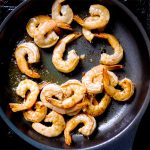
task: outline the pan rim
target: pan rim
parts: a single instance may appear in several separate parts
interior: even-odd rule
[[[89,148],[82,148],[86,150],[99,148],[104,146],[110,143],[112,143],[134,126],[138,121],[140,121],[146,110],[150,101],[150,83],[148,83],[148,87],[147,94],[145,98],[144,102],[141,107],[139,111],[135,116],[133,120],[120,132],[113,137],[103,143],[88,147]],[[62,148],[49,147],[51,146],[45,145],[34,140],[28,136],[26,135],[13,124],[5,114],[1,107],[0,108],[0,117],[2,118],[9,128],[11,128],[15,133],[17,135],[22,139],[33,146],[37,148],[44,149],[52,149],[59,150]],[[147,34],[144,28],[139,20],[125,5],[120,2],[116,0],[110,0],[114,3],[123,11],[127,14],[136,25],[141,34],[142,35],[146,45],[148,51],[149,57],[150,55],[150,42]],[[0,26],[0,33],[11,18],[12,16],[16,14],[17,10],[18,11],[32,0],[25,0],[14,9],[5,19]],[[79,149],[81,149],[80,147]]]

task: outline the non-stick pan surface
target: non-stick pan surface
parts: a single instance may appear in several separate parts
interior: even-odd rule
[[[14,55],[14,51],[17,44],[24,41],[34,41],[27,35],[25,27],[28,21],[31,17],[38,15],[50,14],[53,1],[47,0],[29,0],[24,2],[14,11],[10,14],[0,27],[0,115],[12,130],[13,130],[22,138],[31,144],[39,148],[51,149],[52,148],[71,148],[75,149],[100,147],[111,142],[116,138],[128,131],[131,126],[135,125],[142,116],[148,104],[150,96],[149,88],[150,70],[149,68],[150,64],[149,56],[150,52],[149,41],[146,34],[141,25],[136,18],[126,7],[114,0],[72,0],[66,0],[73,10],[74,14],[78,14],[79,16],[84,17],[88,15],[89,5],[98,3],[105,5],[109,10],[111,15],[109,24],[105,30],[105,32],[115,35],[118,38],[124,49],[124,59],[119,63],[125,66],[123,70],[114,71],[119,77],[119,79],[126,77],[130,78],[135,84],[136,89],[134,95],[129,102],[124,102],[120,103],[113,100],[104,115],[97,118],[97,126],[96,130],[92,136],[88,138],[82,136],[75,131],[74,132],[72,137],[74,142],[70,147],[65,144],[63,134],[55,138],[47,138],[35,132],[32,128],[30,123],[24,120],[21,112],[16,113],[12,113],[8,105],[9,102],[13,102],[20,101],[20,98],[16,96],[15,89],[20,81],[28,77],[20,73],[15,62]],[[91,68],[99,64],[101,50],[106,50],[111,53],[111,48],[107,42],[96,38],[91,44],[84,39],[84,36],[69,44],[66,51],[72,50],[72,48],[76,49],[78,55],[85,54],[86,58],[80,62],[76,70],[69,74],[64,74],[57,71],[52,64],[51,58],[52,56],[53,47],[48,49],[41,49],[41,62],[37,65],[33,66],[42,76],[40,80],[34,80],[39,83],[43,80],[54,82],[58,82],[60,84],[70,79],[81,79],[83,73],[87,71]],[[72,25],[76,31],[81,31],[81,27],[74,22]],[[63,37],[71,32],[63,32]]]

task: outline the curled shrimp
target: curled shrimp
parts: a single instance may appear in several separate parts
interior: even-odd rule
[[[15,52],[15,56],[18,67],[21,72],[32,78],[40,78],[40,75],[36,72],[32,70],[29,69],[28,64],[29,62],[30,64],[39,62],[40,60],[40,55],[38,47],[34,44],[30,42],[26,42],[26,43],[19,44],[16,49]],[[25,58],[26,55],[28,55],[28,63],[27,63],[26,59]]]
[[[91,31],[91,30],[98,29],[99,31],[103,31],[107,24],[108,24],[110,17],[109,11],[105,6],[97,4],[93,4],[95,5],[91,5],[89,10],[90,16],[91,17],[88,17],[83,20],[80,17],[76,15],[74,16],[74,20],[78,23],[83,27],[82,32],[85,38],[90,42],[91,42],[94,37],[94,35]]]
[[[69,5],[65,5],[61,6],[61,3],[65,1],[66,0],[55,0],[55,1],[52,6],[52,19],[57,20],[61,22],[68,23],[66,24],[71,24],[71,23],[73,19],[73,12]]]
[[[71,96],[67,98],[62,101],[60,101],[50,98],[49,101],[51,104],[57,107],[64,108],[70,108],[74,106],[78,103],[83,99],[86,92],[86,89],[84,85],[79,81],[74,79],[75,80],[69,80],[63,84],[61,86],[62,89],[67,90],[68,90],[68,88],[72,91],[72,95]]]
[[[53,111],[51,112],[47,115],[46,116],[44,120],[44,122],[51,122],[52,124],[52,126],[48,127],[44,125],[41,123],[34,123],[32,124],[32,128],[39,133],[47,137],[55,137],[61,134],[65,127],[65,121],[62,115],[59,114]]]
[[[46,22],[49,22],[45,24],[50,26],[48,28],[49,30],[49,32],[53,30],[54,30],[54,31],[59,33],[59,31],[60,33],[59,28],[62,28],[68,30],[72,30],[72,29],[69,25],[62,22],[52,20],[50,16],[46,15],[38,15],[40,16],[36,16],[30,19],[27,24],[26,27],[27,32],[33,39],[36,33],[37,34],[39,26],[42,26],[40,25]],[[43,27],[44,29],[44,26]]]
[[[114,50],[114,53],[111,55],[105,53],[101,54],[101,56],[100,63],[106,65],[111,65],[118,64],[121,60],[123,57],[123,49],[121,45],[117,39],[116,38],[116,37],[110,34],[102,33],[94,35],[99,38],[106,39],[107,39],[111,46]]]
[[[63,58],[63,54],[65,50],[66,44],[67,44],[72,41],[76,39],[80,36],[82,35],[78,33],[72,33],[74,34],[70,34],[66,36],[66,37],[59,41],[59,42],[56,46],[53,52],[52,61],[53,65],[54,63],[55,68],[61,72],[68,73],[74,70],[78,64],[79,62],[79,57],[76,53],[75,50],[71,50],[68,54],[67,59],[65,60],[61,59]]]
[[[104,88],[107,94],[114,99],[120,101],[125,101],[129,100],[134,93],[134,85],[132,81],[130,79],[126,78],[125,78],[120,81],[119,81],[118,85],[122,87],[121,88],[124,90],[115,89],[112,85],[111,87],[110,80],[110,78],[109,77],[106,69],[104,69],[103,74],[104,75],[103,80]]]
[[[106,65],[99,65],[92,68],[92,69],[87,72],[86,73],[82,78],[82,82],[85,86],[87,88],[87,92],[91,94],[97,94],[102,92],[103,88],[103,81],[102,83],[103,77],[103,68],[107,68],[109,70],[113,70],[122,68],[122,65],[104,66]],[[118,84],[118,79],[116,75],[112,72],[108,71],[109,73],[109,77],[110,75],[111,80],[110,80],[112,85],[115,86],[116,86],[117,82]]]
[[[9,103],[10,107],[11,108],[13,112],[22,111],[28,109],[29,109],[34,105],[36,101],[40,91],[39,88],[38,84],[35,82],[31,80],[27,79],[26,79],[22,81],[21,81],[18,86],[16,90],[17,95],[22,96],[20,97],[24,98],[24,102],[22,104],[14,103]],[[30,91],[30,92],[27,96],[26,98],[26,93],[29,89]]]
[[[95,97],[89,95],[88,97],[86,96],[83,101],[85,101],[90,102],[92,98],[92,102],[90,103],[91,104],[83,108],[83,111],[88,114],[94,117],[100,116],[100,115],[104,113],[110,103],[111,100],[110,95],[109,97],[106,93],[102,99],[101,99],[99,103],[97,101]],[[95,104],[93,104],[93,103],[94,100],[94,103],[97,103]]]
[[[45,107],[43,103],[39,101],[35,103],[35,111],[34,111],[31,109],[27,110],[23,112],[24,117],[27,121],[34,122],[41,122],[45,117],[47,113],[47,107]]]
[[[68,146],[69,145],[72,143],[72,139],[70,134],[72,133],[70,132],[76,128],[78,124],[82,123],[85,125],[81,128],[78,129],[79,133],[83,134],[85,136],[90,136],[93,132],[95,130],[96,124],[95,118],[89,115],[84,114],[80,114],[76,116],[75,116],[66,123],[66,127],[64,131],[65,142]]]
[[[38,28],[37,32],[35,32],[34,37],[34,41],[39,47],[44,48],[49,48],[56,44],[59,39],[59,36],[52,30],[53,28],[52,24],[54,23],[51,19],[50,21],[44,22],[39,25]]]
[[[89,11],[89,12],[91,16],[86,18],[84,19],[86,20],[83,20],[78,16],[75,15],[74,18],[75,21],[85,28],[90,30],[97,29],[103,29],[107,24],[110,18],[109,10],[104,6],[103,5],[95,4],[93,5],[91,5]]]

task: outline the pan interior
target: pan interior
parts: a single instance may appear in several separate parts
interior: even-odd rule
[[[92,2],[89,0],[82,0],[82,4],[79,0],[69,0],[67,1],[75,13],[84,18],[89,15],[88,11],[91,4],[95,4],[97,3],[105,5],[109,9],[111,17],[110,22],[104,32],[115,35],[119,40],[124,50],[124,58],[120,64],[124,65],[124,69],[116,71],[115,72],[119,77],[119,79],[126,77],[130,78],[135,84],[136,89],[135,93],[130,102],[124,102],[120,103],[113,100],[112,101],[109,107],[103,115],[97,118],[97,126],[96,130],[92,136],[88,138],[82,136],[75,130],[73,134],[73,145],[69,147],[65,145],[63,135],[50,139],[36,133],[32,128],[30,123],[24,120],[21,112],[16,113],[12,113],[8,107],[8,102],[13,102],[21,99],[15,94],[15,90],[19,82],[28,77],[21,74],[15,62],[14,55],[15,48],[18,43],[25,41],[34,41],[27,34],[25,28],[28,21],[32,16],[50,14],[51,12],[52,1],[46,0],[37,1],[37,0],[30,1],[23,7],[13,15],[3,28],[2,32],[0,34],[0,64],[1,71],[0,86],[1,93],[0,96],[0,105],[7,116],[16,126],[18,128],[28,136],[40,143],[51,147],[60,148],[87,148],[105,142],[116,135],[128,126],[130,122],[134,119],[136,115],[139,111],[145,99],[149,84],[149,56],[147,48],[143,38],[139,30],[136,25],[126,13],[112,1],[100,0],[102,1],[94,0]],[[56,82],[60,84],[70,79],[77,79],[81,80],[82,74],[91,68],[99,64],[100,54],[101,56],[101,50],[106,49],[109,53],[112,50],[106,41],[95,39],[91,44],[82,37],[71,43],[67,47],[67,52],[72,49],[76,50],[78,55],[85,54],[85,59],[81,60],[77,68],[72,73],[64,74],[57,71],[54,67],[51,60],[52,56],[53,47],[48,49],[40,49],[41,57],[41,62],[37,65],[33,66],[42,76],[40,80],[34,80],[37,82],[45,81]],[[73,21],[72,26],[76,31],[81,32],[81,27],[74,22]],[[70,32],[63,31],[62,37],[70,33]]]

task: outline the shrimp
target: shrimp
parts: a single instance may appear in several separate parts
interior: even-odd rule
[[[110,44],[114,50],[114,53],[111,55],[105,53],[101,54],[101,56],[100,63],[106,65],[114,65],[119,63],[123,57],[123,49],[121,45],[117,39],[116,38],[116,37],[110,34],[102,33],[98,34],[97,34],[94,36],[99,38],[106,39],[107,39]]]
[[[85,38],[91,43],[95,35],[89,30],[85,28],[82,28],[82,32]]]
[[[94,105],[94,103],[93,105],[91,101],[91,104],[85,107],[84,107],[83,111],[88,114],[94,117],[100,116],[100,115],[104,113],[110,103],[111,99],[106,93],[99,103]],[[96,100],[96,98],[89,95],[88,97],[84,97],[86,98],[82,101],[90,101],[91,97],[95,102]]]
[[[97,29],[102,32],[108,23],[110,18],[109,10],[105,7],[101,5],[97,4],[93,4],[95,5],[91,5],[89,10],[90,16],[91,17],[88,17],[83,20],[78,16],[76,15],[74,16],[74,20],[78,23],[83,27],[82,30],[82,32],[85,38],[90,42],[92,41],[95,35],[90,31],[93,30]]]
[[[65,50],[66,44],[67,44],[72,41],[76,39],[80,36],[82,35],[78,33],[72,33],[74,34],[70,34],[61,40],[59,42],[56,46],[53,52],[52,59],[52,63],[54,64],[55,68],[61,72],[68,73],[74,70],[78,64],[79,63],[79,59],[80,59],[78,55],[76,54],[75,50],[72,50],[68,53],[67,60],[63,60],[62,57],[63,59],[63,54]]]
[[[53,111],[51,111],[45,118],[44,122],[51,122],[52,124],[52,126],[48,127],[40,123],[34,123],[32,124],[32,128],[39,133],[47,137],[55,137],[61,134],[65,127],[65,123],[66,124],[64,119],[63,116]]]
[[[35,32],[34,37],[34,41],[39,47],[44,48],[49,48],[56,44],[59,39],[59,36],[52,30],[52,26],[51,25],[53,21],[52,20],[50,21],[44,22],[39,25],[38,28],[37,32]]]
[[[36,101],[40,91],[39,88],[38,84],[35,82],[31,80],[28,79],[24,79],[26,80],[21,81],[18,86],[16,90],[17,95],[22,96],[20,97],[25,98],[23,103],[22,104],[14,103],[9,103],[10,107],[11,108],[13,112],[22,111],[28,109],[29,109],[34,105]],[[26,93],[29,89],[30,91],[30,92],[27,96],[26,98]]]
[[[34,35],[37,34],[37,33],[39,29],[38,29],[40,25],[46,22],[49,22],[49,24],[45,23],[48,25],[49,25],[49,32],[53,30],[54,30],[54,31],[59,33],[59,31],[60,33],[59,28],[62,28],[68,30],[72,30],[72,29],[69,25],[62,22],[57,21],[57,22],[51,19],[51,17],[46,15],[38,15],[40,16],[36,16],[30,19],[27,24],[26,27],[27,32],[33,39],[34,37]]]
[[[61,22],[68,23],[66,24],[71,24],[71,23],[73,19],[73,12],[69,5],[65,5],[61,6],[61,3],[65,1],[66,0],[55,0],[55,1],[52,6],[52,19],[57,20]]]
[[[109,10],[104,6],[103,5],[95,4],[93,5],[91,5],[89,11],[89,12],[91,16],[86,18],[84,19],[86,20],[82,20],[79,16],[74,15],[74,20],[78,23],[85,28],[90,30],[97,29],[103,29],[107,24],[110,18]]]
[[[15,52],[15,56],[18,67],[21,72],[32,78],[40,78],[40,75],[36,72],[32,70],[29,69],[27,62],[25,58],[26,55],[28,55],[28,63],[33,64],[31,63],[36,63],[40,61],[40,55],[38,47],[34,44],[30,42],[26,42],[26,43],[19,44],[16,49]]]
[[[78,103],[84,98],[86,91],[86,89],[84,85],[79,81],[74,79],[75,80],[69,80],[65,83],[61,85],[62,90],[63,89],[68,89],[69,87],[70,91],[71,89],[73,94],[69,97],[65,99],[62,101],[60,101],[50,98],[49,101],[51,104],[57,107],[64,108],[70,108],[74,106]]]
[[[39,101],[35,103],[35,111],[34,111],[31,109],[28,110],[23,112],[24,117],[27,121],[34,122],[41,122],[45,117],[47,113],[47,107],[44,106],[42,102]]]
[[[66,127],[64,131],[65,142],[68,146],[69,145],[72,143],[72,139],[70,134],[72,130],[74,130],[77,126],[78,124],[82,123],[85,125],[81,128],[78,129],[79,133],[83,134],[85,136],[90,136],[93,132],[95,130],[96,124],[95,118],[89,115],[84,114],[80,114],[76,116],[75,116],[66,123]]]
[[[103,68],[107,68],[109,70],[113,70],[122,68],[122,65],[107,66],[103,65],[99,65],[92,68],[92,69],[87,72],[86,73],[82,78],[82,83],[86,86],[87,90],[88,93],[93,94],[97,94],[102,92],[103,88],[103,81],[102,83],[103,77]],[[109,71],[108,71],[109,73],[110,78],[111,76],[111,84],[114,86],[116,86],[118,82],[118,80],[117,76],[113,73]]]
[[[104,88],[107,94],[114,99],[118,101],[125,101],[129,100],[134,93],[134,85],[132,81],[130,79],[126,78],[125,78],[120,81],[119,81],[118,85],[121,86],[121,87],[123,90],[116,89],[112,86],[111,86],[109,77],[106,69],[104,69],[103,74],[104,75],[103,80]]]

